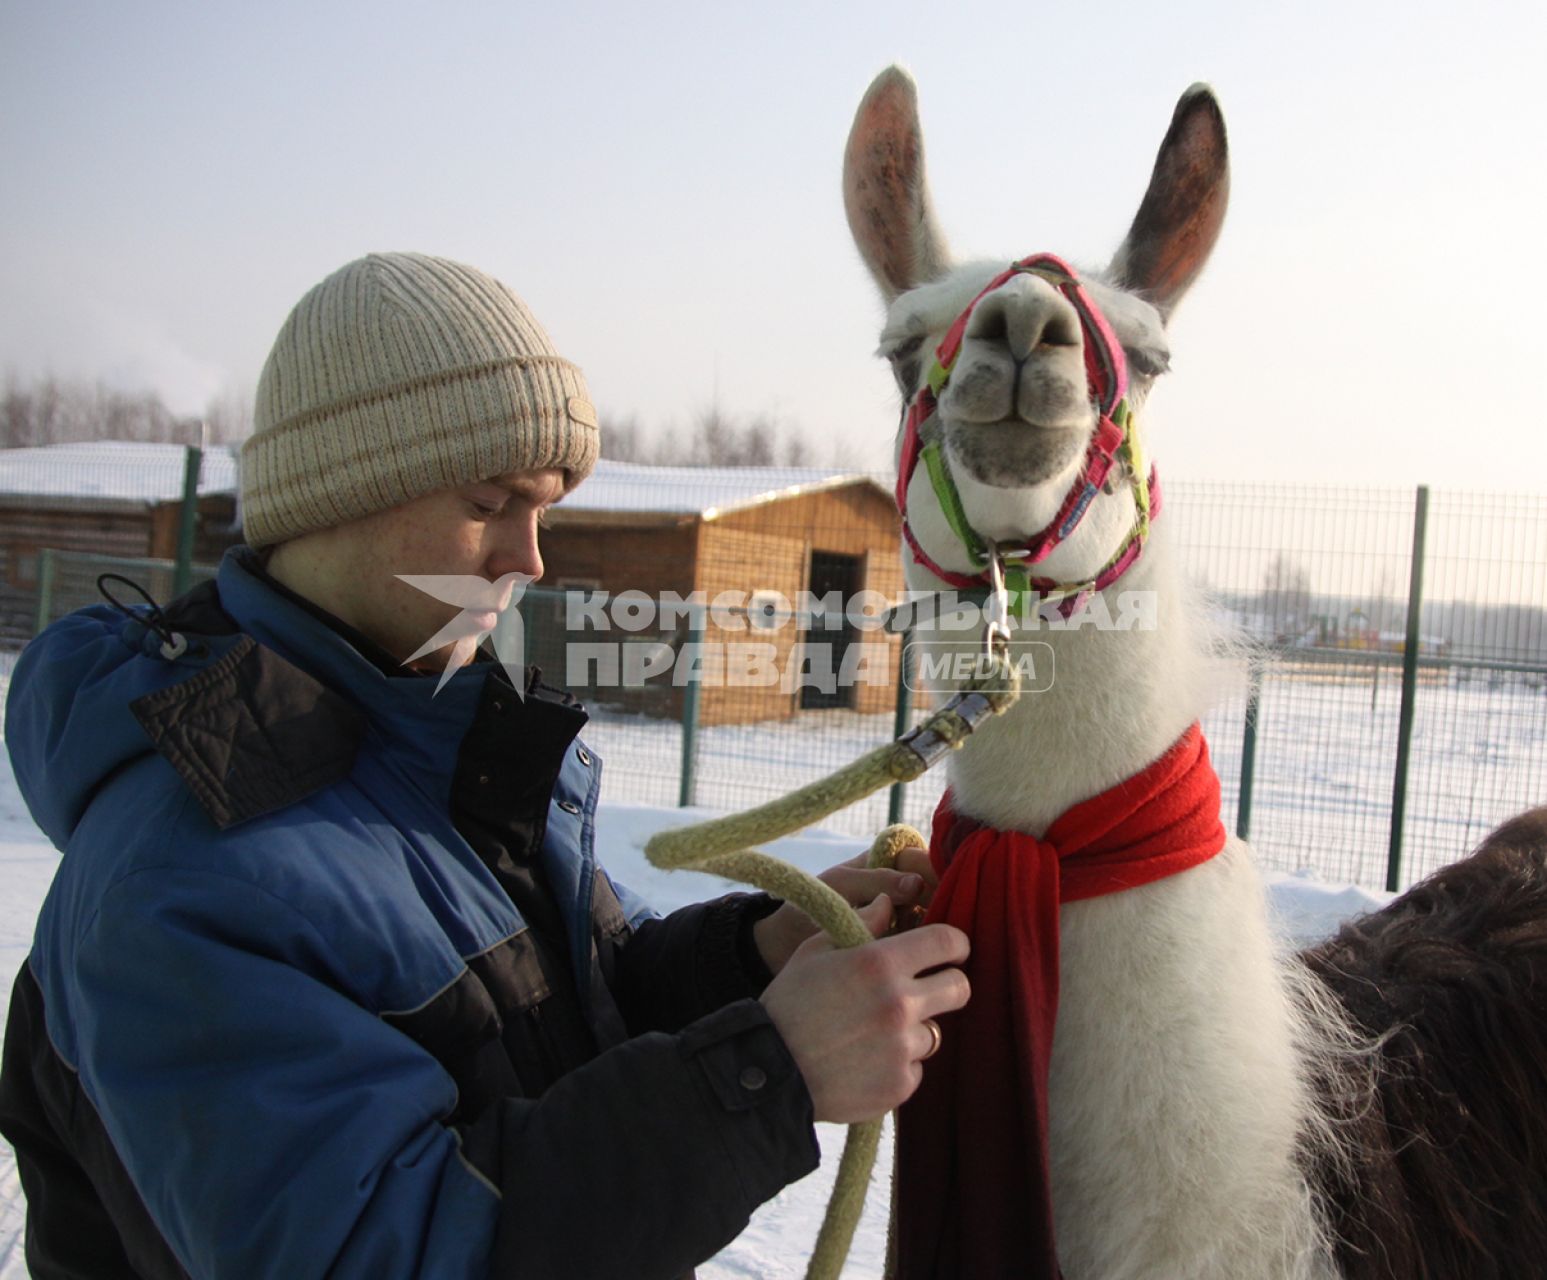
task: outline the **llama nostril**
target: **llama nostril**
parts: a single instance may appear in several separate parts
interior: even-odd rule
[[[1073,316],[1055,315],[1050,318],[1041,333],[1038,345],[1053,347],[1076,347],[1081,344],[1082,338],[1077,320]]]
[[[973,313],[969,335],[987,341],[1009,341],[1009,328],[1004,303],[996,298],[990,298],[983,301]]]
[[[1013,361],[1023,360],[1039,349],[1077,347],[1083,342],[1078,317],[1068,308],[1037,295],[1018,292],[1000,294],[983,299],[974,309],[965,336],[992,343],[1003,343]]]

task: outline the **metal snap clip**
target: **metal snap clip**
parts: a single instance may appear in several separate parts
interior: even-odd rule
[[[984,653],[990,660],[995,657],[997,648],[1007,646],[1010,638],[1009,626],[1009,599],[1004,576],[1002,558],[997,544],[989,540],[987,546],[987,564],[990,580],[989,596],[984,608],[987,625],[984,637]]]

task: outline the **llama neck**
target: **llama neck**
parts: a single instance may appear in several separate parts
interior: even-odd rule
[[[1026,694],[1005,715],[984,726],[952,761],[951,779],[958,811],[998,828],[1021,830],[1040,836],[1065,809],[1130,777],[1163,753],[1202,712],[1221,673],[1219,661],[1212,658],[1201,609],[1186,590],[1159,529],[1141,560],[1088,611],[1090,620],[1077,628],[1020,630],[1015,639],[1048,646],[1031,651],[1038,666],[1051,662],[1051,687]],[[1114,621],[1109,629],[1094,624],[1108,617]]]

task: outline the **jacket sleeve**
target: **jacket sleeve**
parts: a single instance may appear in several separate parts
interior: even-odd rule
[[[617,951],[613,993],[631,1035],[653,1030],[674,1031],[736,1000],[759,997],[772,977],[758,954],[751,927],[781,904],[769,895],[739,893],[681,908],[665,917],[641,920]]]
[[[66,970],[68,1017],[80,1081],[153,1219],[188,1273],[204,1280],[325,1275],[343,1280],[487,1276],[500,1204],[499,1192],[462,1156],[457,1135],[442,1123],[457,1099],[452,1080],[429,1053],[349,997],[350,981],[326,939],[289,904],[249,882],[207,871],[163,869],[136,872],[108,890]]]
[[[752,1211],[786,1185],[814,1170],[819,1159],[809,1095],[782,1041],[759,1003],[746,999],[699,1020],[677,1035],[654,1033],[631,1039],[561,1079],[539,1101],[504,1099],[479,1118],[464,1137],[468,1157],[503,1194],[491,1274],[533,1280],[662,1280],[683,1274],[730,1243],[746,1226]]]
[[[539,1101],[503,1100],[461,1134],[445,1124],[458,1099],[452,1079],[429,1053],[350,997],[352,975],[321,932],[293,907],[251,882],[205,870],[163,869],[134,873],[107,892],[70,965],[70,1014],[81,1082],[160,1231],[191,1275],[218,1280],[280,1275],[395,1280],[411,1277],[672,1276],[706,1258],[741,1230],[755,1205],[816,1164],[809,1097],[780,1038],[756,1002],[736,1004],[676,1035],[653,1035],[625,1043],[560,1081]]]

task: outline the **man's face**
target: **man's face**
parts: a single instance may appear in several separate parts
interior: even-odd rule
[[[416,651],[459,613],[459,609],[399,579],[398,575],[478,576],[492,582],[511,572],[538,579],[544,570],[538,546],[539,521],[544,511],[564,493],[564,473],[557,468],[513,471],[487,480],[433,492],[400,506],[328,531],[330,545],[319,550],[327,559],[328,596],[316,602],[367,635],[401,661]],[[414,661],[414,669],[442,670],[454,648],[449,644]]]

